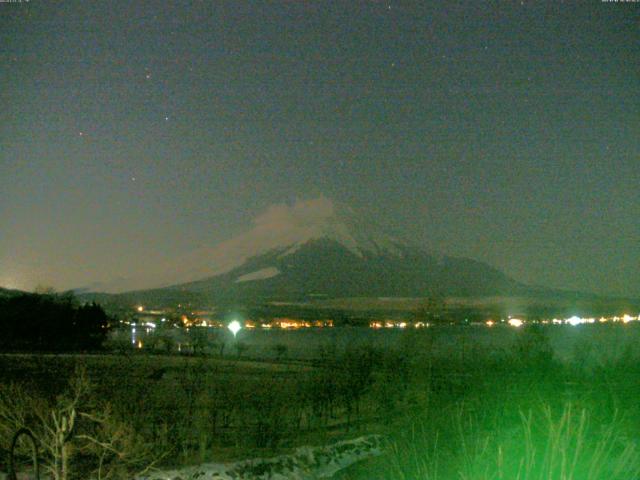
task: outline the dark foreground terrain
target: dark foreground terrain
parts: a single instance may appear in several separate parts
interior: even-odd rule
[[[365,434],[384,434],[389,443],[384,456],[366,460],[335,475],[343,479],[627,479],[640,478],[638,443],[640,435],[640,351],[632,342],[609,349],[617,355],[604,354],[601,342],[637,335],[637,325],[581,325],[583,336],[572,341],[568,350],[557,352],[558,330],[529,327],[521,330],[494,329],[492,335],[508,337],[504,342],[476,341],[471,329],[453,342],[446,330],[430,329],[407,331],[387,348],[362,343],[339,350],[317,347],[307,361],[243,360],[207,356],[188,357],[139,354],[117,355],[0,355],[0,443],[3,472],[11,435],[22,424],[28,425],[41,439],[43,463],[55,469],[55,415],[61,418],[75,410],[74,426],[63,454],[69,478],[127,478],[151,465],[165,467],[284,454],[301,445],[320,445]],[[566,327],[567,336],[577,331]]]

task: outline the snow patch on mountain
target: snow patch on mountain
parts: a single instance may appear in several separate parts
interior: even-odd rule
[[[274,277],[281,273],[279,269],[275,267],[267,267],[238,277],[235,281],[235,283],[240,283],[250,281],[258,280],[262,280]]]

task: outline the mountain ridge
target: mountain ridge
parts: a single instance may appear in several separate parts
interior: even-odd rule
[[[426,296],[434,294],[446,295],[491,294],[512,294],[524,292],[525,287],[496,269],[475,260],[445,256],[436,257],[420,250],[406,247],[395,251],[363,252],[359,255],[329,237],[311,240],[291,251],[275,250],[252,258],[240,266],[225,273],[196,281],[169,287],[173,289],[210,294],[214,299],[229,298],[238,299],[247,298],[300,300],[314,294],[334,298],[341,296]],[[271,268],[268,278],[257,278],[239,282],[244,276]]]
[[[252,228],[212,248],[204,248],[188,262],[181,264],[185,273],[176,276],[177,280],[154,288],[133,289],[123,293],[127,297],[144,299],[148,302],[161,301],[178,303],[181,299],[214,304],[305,300],[311,298],[456,296],[464,297],[485,296],[582,295],[578,292],[561,292],[556,289],[525,285],[486,263],[473,259],[434,253],[423,246],[387,232],[349,207],[340,205],[325,197],[273,206],[254,220]]]
[[[317,198],[293,203],[273,205],[254,219],[252,225],[243,232],[213,246],[205,246],[168,260],[164,265],[149,265],[149,273],[143,272],[138,279],[117,278],[112,282],[95,283],[76,290],[87,292],[98,291],[113,293],[171,287],[178,284],[188,283],[224,273],[240,266],[251,258],[279,249],[294,251],[311,240],[323,238],[334,239],[356,254],[361,255],[365,252],[380,252],[384,250],[396,251],[399,245],[411,245],[410,241],[391,234],[352,208],[322,196]]]

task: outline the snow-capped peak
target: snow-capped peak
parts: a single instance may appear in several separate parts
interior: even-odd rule
[[[357,255],[386,253],[395,255],[400,254],[400,247],[406,243],[385,233],[362,218],[354,209],[339,204],[324,196],[313,199],[297,201],[291,205],[285,204],[272,205],[262,214],[256,217],[251,228],[245,232],[213,247],[202,248],[181,259],[179,273],[171,276],[175,279],[172,283],[182,283],[224,273],[240,265],[252,257],[276,250],[283,250],[282,256],[289,255],[311,240],[328,239],[338,242]]]
[[[311,240],[328,239],[338,242],[356,255],[361,256],[366,253],[378,254],[384,252],[395,254],[399,253],[398,246],[404,243],[392,236],[385,233],[369,222],[364,221],[352,208],[337,203],[322,196],[316,199],[296,202],[293,206],[281,205],[273,206],[263,215],[256,220],[256,226],[266,231],[290,232],[290,239],[299,236],[294,242],[285,242],[273,248],[287,246],[291,247],[282,255],[287,255]]]

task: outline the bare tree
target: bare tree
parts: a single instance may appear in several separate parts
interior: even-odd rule
[[[72,377],[66,393],[49,402],[17,385],[0,386],[0,443],[4,449],[17,430],[27,428],[33,433],[42,453],[41,463],[43,473],[55,480],[69,480],[75,454],[81,453],[89,459],[93,470],[92,475],[98,480],[107,480],[119,477],[124,471],[147,470],[154,462],[150,454],[132,431],[126,424],[115,419],[108,405],[99,405],[90,398],[90,384],[83,369],[78,369]]]

